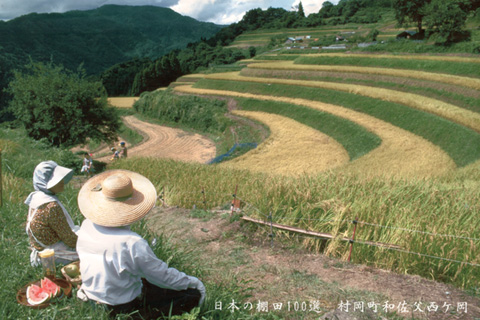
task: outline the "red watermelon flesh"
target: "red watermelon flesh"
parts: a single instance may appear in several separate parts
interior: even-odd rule
[[[45,277],[45,278],[41,280],[41,288],[51,296],[49,297],[55,297],[57,296],[62,292],[60,287],[52,281],[49,279]]]
[[[28,287],[26,292],[27,302],[31,305],[37,305],[45,302],[51,298],[50,294],[42,288],[34,284],[33,284]]]

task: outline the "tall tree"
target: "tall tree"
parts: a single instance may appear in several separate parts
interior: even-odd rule
[[[298,7],[298,16],[301,18],[305,18],[305,14],[303,6],[301,1],[300,0]]]
[[[329,1],[324,1],[321,8],[319,11],[320,17],[323,18],[328,18],[334,15],[334,13],[335,7],[333,3]]]
[[[432,0],[432,2],[425,7],[425,24],[427,27],[429,33],[429,37],[439,43],[448,43],[461,40],[468,36],[468,33],[463,28],[465,25],[469,9],[470,11],[470,6],[461,0]]]
[[[116,137],[116,133],[120,126],[119,117],[115,109],[107,106],[105,90],[101,82],[91,82],[85,79],[85,71],[81,68],[75,73],[65,69],[61,66],[56,66],[51,62],[47,64],[30,62],[26,67],[26,71],[22,73],[17,71],[7,90],[13,97],[10,103],[10,109],[13,113],[24,125],[29,136],[38,140],[44,138],[53,145],[69,147],[78,144],[85,143],[87,138],[91,138],[101,141],[113,141]]]
[[[413,22],[417,24],[417,28],[419,33],[423,33],[423,20],[425,16],[425,6],[429,4],[432,0],[394,0],[395,16],[397,21],[400,26],[402,26],[409,22]]]

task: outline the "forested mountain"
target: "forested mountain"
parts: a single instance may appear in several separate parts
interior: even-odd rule
[[[13,69],[19,69],[28,63],[30,58],[34,61],[45,62],[50,61],[75,71],[81,63],[88,74],[98,74],[116,64],[139,58],[156,59],[178,48],[184,48],[187,44],[203,38],[210,38],[223,27],[212,23],[201,22],[189,17],[181,15],[170,9],[152,6],[130,6],[106,5],[94,10],[44,14],[28,14],[6,22],[0,21],[0,97],[0,109],[4,108],[8,98],[2,91],[11,78]]]
[[[77,68],[80,63],[84,62],[84,67],[88,73],[97,73],[117,63],[139,57],[157,58],[175,49],[184,47],[190,42],[196,41],[203,37],[210,37],[220,30],[221,26],[210,23],[200,22],[192,18],[180,15],[171,9],[151,6],[128,6],[106,5],[94,10],[82,11],[72,11],[64,13],[37,14],[33,13],[5,22],[0,22],[0,46],[4,53],[14,54],[18,57],[30,55],[34,61],[47,61],[52,58],[55,62],[62,63],[66,68],[73,69]]]

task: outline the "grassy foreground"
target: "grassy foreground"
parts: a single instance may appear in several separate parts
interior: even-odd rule
[[[26,137],[24,131],[0,128],[0,148],[2,152],[2,179],[3,195],[0,210],[0,277],[2,284],[0,290],[0,319],[96,319],[103,320],[109,319],[108,313],[101,307],[82,302],[76,298],[76,289],[73,289],[73,294],[71,298],[61,300],[45,309],[33,309],[18,304],[16,300],[16,292],[29,283],[43,278],[42,268],[31,268],[29,261],[30,252],[25,227],[27,207],[23,202],[33,189],[31,180],[34,168],[40,161],[51,160],[68,167],[73,167],[77,161],[81,165],[81,159],[68,151],[49,147],[41,142],[36,142]],[[243,283],[238,283],[234,278],[220,283],[205,283],[209,295],[204,305],[181,317],[172,317],[172,319],[238,319],[238,315],[245,319],[255,319],[255,315],[251,315],[246,311],[240,310],[233,315],[226,309],[215,311],[215,301],[226,301],[229,297],[240,301],[248,295]],[[156,245],[152,245],[153,251],[163,260],[168,262],[170,266],[202,279],[209,271],[195,265],[196,257],[199,253],[188,247],[173,245],[168,234],[152,233],[145,223],[139,222],[133,226],[134,230],[150,241],[156,238]],[[76,201],[79,188],[84,178],[75,176],[59,197],[70,213],[75,223],[80,224],[84,218],[79,212]],[[275,315],[264,313],[265,319],[276,319]],[[130,319],[129,315],[119,315],[117,319]],[[61,276],[60,265],[57,265],[57,276]]]
[[[443,179],[411,181],[380,179],[362,180],[355,176],[329,173],[313,176],[304,176],[297,178],[274,177],[215,166],[206,166],[151,159],[139,159],[116,163],[117,168],[129,168],[148,176],[158,188],[165,191],[167,204],[190,208],[194,205],[200,207],[204,205],[209,208],[228,205],[237,184],[238,188],[237,194],[251,209],[245,213],[264,220],[272,212],[274,222],[306,228],[310,230],[335,234],[339,236],[351,236],[354,227],[351,221],[356,218],[365,223],[357,229],[357,239],[363,241],[373,241],[399,245],[405,253],[366,245],[356,245],[353,261],[393,270],[402,273],[418,274],[426,277],[453,283],[462,288],[475,288],[480,280],[478,234],[480,222],[477,216],[479,197],[476,187],[469,186],[467,182],[478,177],[479,162],[465,168],[468,172],[475,173],[473,177],[453,175]],[[340,241],[325,242],[308,239],[304,242],[309,247],[323,250],[333,256],[345,258],[348,253],[348,243]],[[443,259],[448,259],[471,263],[478,266],[449,261]],[[439,257],[441,259],[424,257],[413,253]]]

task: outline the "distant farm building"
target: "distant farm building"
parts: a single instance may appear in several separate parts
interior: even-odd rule
[[[396,38],[397,40],[404,39],[416,40],[420,40],[424,39],[424,33],[419,33],[415,31],[407,30],[405,30],[397,35]]]

